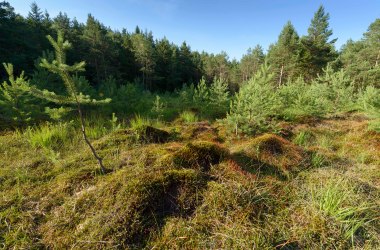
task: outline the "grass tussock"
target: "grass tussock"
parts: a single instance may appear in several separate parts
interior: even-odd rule
[[[185,123],[194,123],[199,121],[199,119],[195,112],[191,111],[183,111],[179,116],[177,120],[177,121]]]
[[[125,247],[132,248],[144,246],[146,239],[163,225],[165,218],[172,216],[189,216],[201,200],[201,191],[205,184],[205,178],[193,170],[169,170],[162,173],[148,173],[133,179],[124,170],[104,179],[96,186],[92,186],[75,194],[61,205],[55,208],[48,218],[47,222],[40,227],[43,243],[52,248],[68,248],[72,247],[87,248],[94,248]]]
[[[301,148],[293,144],[285,139],[273,134],[264,134],[253,139],[245,146],[244,151],[246,155],[257,161],[261,162],[265,164],[276,168],[286,173],[290,171],[297,170],[298,166],[299,168],[305,160],[305,154]]]
[[[228,150],[227,150],[219,145],[214,143],[203,141],[188,143],[177,151],[172,154],[165,156],[163,162],[165,164],[171,165],[182,168],[187,168],[196,169],[204,172],[208,172],[210,170],[211,166],[219,163],[229,155]]]
[[[181,128],[181,138],[188,141],[198,140],[201,141],[207,141],[219,143],[224,142],[224,140],[219,134],[219,132],[217,128],[213,127],[210,123],[206,122],[199,122],[197,123],[193,123],[193,124],[182,127]]]

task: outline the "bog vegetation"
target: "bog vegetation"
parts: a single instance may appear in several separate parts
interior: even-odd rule
[[[136,27],[135,31],[113,31],[90,15],[84,25],[62,13],[53,18],[33,4],[27,17],[17,15],[9,2],[0,2],[0,60],[4,67],[0,72],[0,222],[0,247],[6,249],[106,249],[110,248],[207,249],[380,249],[380,243],[380,31],[380,18],[373,21],[360,41],[349,41],[337,52],[328,16],[322,5],[314,15],[306,35],[300,36],[290,22],[286,23],[277,40],[265,54],[260,44],[249,50],[240,61],[230,60],[226,53],[210,54],[191,50],[189,44],[176,45],[165,39],[154,39],[152,33]]]

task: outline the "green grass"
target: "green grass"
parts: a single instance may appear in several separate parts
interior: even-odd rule
[[[153,123],[151,119],[138,115],[135,115],[130,121],[130,128],[133,130],[137,130],[141,128],[141,127],[148,126],[152,126]]]
[[[313,138],[313,134],[309,131],[301,131],[294,137],[293,142],[296,144],[302,146],[306,146],[310,145],[311,141]]]
[[[198,121],[199,119],[195,113],[191,111],[183,111],[179,116],[180,119],[186,123],[193,123]]]
[[[351,240],[352,245],[354,245],[354,237],[358,231],[364,227],[366,223],[370,221],[372,218],[369,212],[372,206],[366,202],[364,202],[353,204],[350,199],[356,198],[355,189],[349,181],[342,178],[338,178],[330,181],[318,187],[313,187],[311,193],[312,201],[315,205],[323,214],[336,220],[341,226],[341,230],[345,238]]]
[[[27,140],[33,148],[41,148],[54,150],[58,150],[71,141],[73,135],[74,129],[72,124],[68,123],[64,123],[52,124],[49,123],[38,126],[32,127],[28,127],[24,133]]]

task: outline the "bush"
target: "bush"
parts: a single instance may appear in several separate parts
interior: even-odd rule
[[[328,112],[329,102],[327,98],[328,92],[326,85],[314,83],[310,84],[305,83],[302,78],[298,78],[297,81],[289,83],[280,87],[278,91],[281,99],[283,109],[281,113],[284,118],[288,120],[293,120],[304,117],[311,116],[322,116]]]
[[[274,86],[271,84],[274,76],[273,74],[268,72],[270,68],[266,62],[252,79],[247,82],[240,90],[232,101],[229,113],[227,115],[226,122],[230,130],[235,130],[236,133],[241,132],[251,134],[255,132],[267,130],[271,123],[271,119],[279,113],[281,103]]]
[[[359,110],[361,110],[365,112],[369,117],[373,119],[369,124],[370,129],[375,131],[380,132],[380,89],[376,88],[372,86],[367,86],[364,90],[360,91],[357,103],[358,105]]]
[[[354,85],[351,79],[347,75],[343,69],[337,72],[333,71],[332,67],[329,64],[324,70],[322,75],[319,75],[315,80],[308,84],[301,78],[280,87],[278,91],[281,99],[283,108],[282,115],[285,119],[292,120],[298,119],[303,117],[314,116],[321,117],[327,114],[341,112],[350,111],[354,109],[355,98]]]
[[[221,79],[214,78],[214,79],[210,86],[207,86],[206,82],[203,77],[194,90],[193,100],[196,107],[200,112],[203,115],[209,118],[219,118],[223,116],[227,112],[228,108],[229,95],[228,86],[227,82]]]

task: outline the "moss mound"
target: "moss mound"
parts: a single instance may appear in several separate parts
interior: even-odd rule
[[[95,148],[100,150],[112,147],[115,147],[123,144],[126,145],[130,144],[134,139],[135,137],[131,130],[124,129],[120,129],[113,132],[106,136],[105,136],[98,140],[93,143]]]
[[[198,170],[204,172],[206,172],[210,170],[211,165],[218,164],[228,155],[228,151],[217,144],[209,142],[203,141],[188,143],[177,151],[170,155],[165,156],[161,164],[169,165],[173,165],[174,167],[189,168]]]
[[[139,175],[137,179],[125,171],[121,171],[105,178],[103,182],[77,193],[65,201],[63,205],[55,208],[48,216],[46,222],[40,228],[43,244],[53,249],[65,249],[74,247],[79,249],[128,248],[141,248],[146,244],[146,240],[156,233],[164,224],[166,218],[171,216],[180,217],[186,217],[192,213],[201,200],[200,192],[206,185],[206,179],[199,172],[188,169],[172,170]]]
[[[274,167],[285,172],[296,170],[302,163],[306,156],[305,152],[299,147],[295,145],[289,141],[276,135],[270,134],[264,134],[264,135],[254,138],[248,145],[244,150],[245,154],[253,159],[263,163]]]
[[[208,122],[199,122],[185,127],[184,126],[181,137],[185,140],[199,140],[206,141],[219,142],[223,142],[223,140],[218,134],[218,130],[210,125]]]
[[[151,143],[164,143],[168,141],[170,137],[170,133],[166,131],[152,127],[153,126],[143,125],[135,130],[136,136],[137,134],[137,138],[140,142]]]

